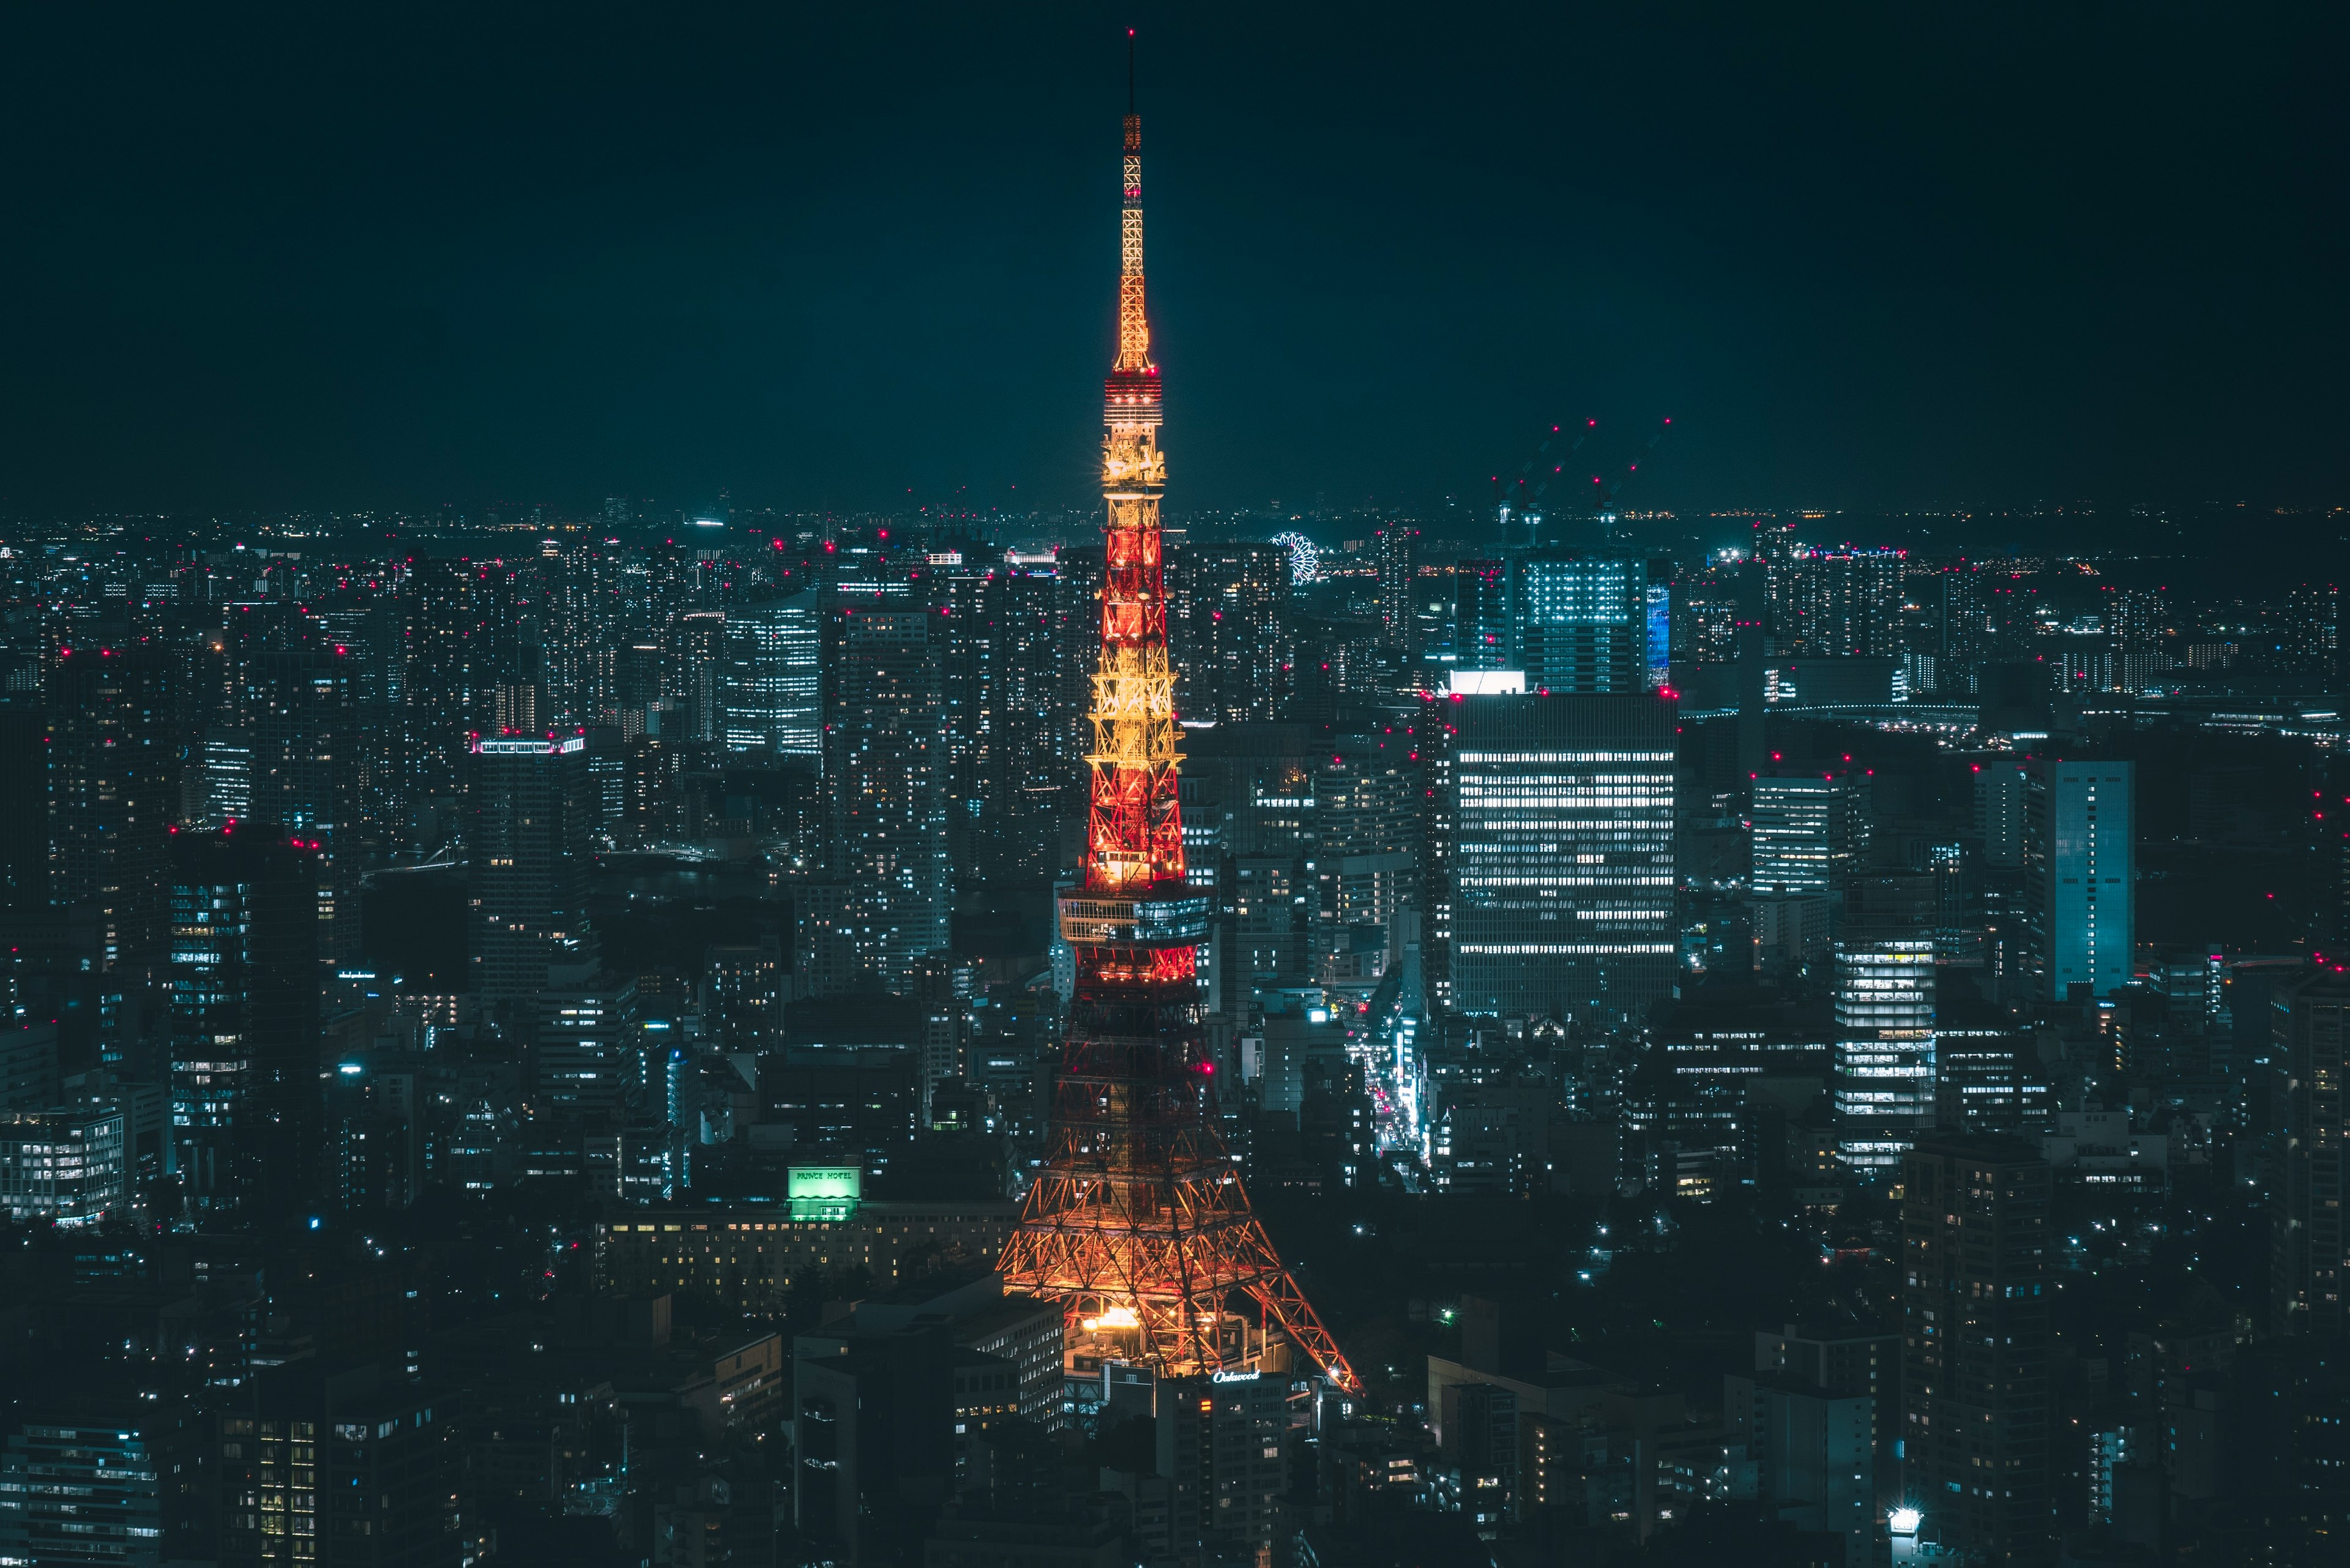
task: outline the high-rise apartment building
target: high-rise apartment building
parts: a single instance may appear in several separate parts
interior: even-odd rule
[[[1055,643],[1057,584],[1050,576],[1000,568],[951,575],[944,581],[945,639],[942,690],[948,767],[949,841],[957,876],[989,883],[1044,883],[1057,869],[1059,815],[1067,794],[1066,738],[1081,729],[1080,713],[1070,707]]]
[[[1967,1560],[2019,1566],[2045,1563],[2055,1557],[2052,1480],[2050,1171],[2031,1145],[1999,1137],[1923,1138],[1903,1159],[1902,1248],[1904,1503],[1921,1514],[1922,1534]]]
[[[1453,1005],[1470,1013],[1551,1015],[1634,1011],[1669,990],[1677,948],[1673,837],[1675,786],[1674,713],[1669,702],[1636,692],[1620,695],[1489,696],[1452,704],[1458,730],[1452,740],[1453,852],[1451,856]]]
[[[1857,867],[1869,842],[1870,820],[1862,783],[1846,775],[1832,777],[1763,777],[1752,780],[1749,786],[1752,861],[1750,885],[1757,893],[1841,896],[1846,880]]]
[[[2062,1002],[2082,986],[2091,997],[2105,997],[2132,981],[2134,923],[2134,765],[2127,762],[2044,762],[2033,764],[2026,784],[2026,917],[2031,966],[2043,997]]]
[[[188,1203],[201,1211],[286,1210],[306,1201],[313,1188],[324,1116],[318,1075],[321,982],[317,853],[246,826],[216,833],[176,835],[167,884],[171,922],[171,1161]]]
[[[1779,655],[1809,658],[1885,657],[1901,654],[1900,621],[1904,566],[1903,552],[1884,549],[1863,551],[1846,549],[1805,553],[1770,568],[1770,628],[1773,650]]]
[[[2350,1167],[2350,978],[2331,970],[2321,970],[2278,992],[2273,1014],[2275,1047],[2283,1085],[2284,1138],[2280,1169],[2272,1192],[2271,1329],[2275,1333],[2337,1338],[2350,1333],[2350,1307],[2345,1307],[2345,1282],[2350,1280],[2350,1227],[2345,1227],[2342,1200]]]
[[[842,607],[830,628],[824,774],[831,872],[843,902],[841,929],[854,944],[858,965],[893,991],[906,994],[919,960],[948,946],[951,888],[946,824],[948,770],[942,689],[946,618],[931,609],[857,607]]]
[[[1378,532],[1379,612],[1384,640],[1412,654],[1417,629],[1416,607],[1420,549],[1420,530],[1415,523],[1405,519],[1392,519]]]
[[[62,651],[51,673],[48,749],[52,830],[51,897],[61,904],[83,906],[96,921],[98,967],[136,963],[159,956],[163,943],[171,828],[179,803],[174,715],[179,688],[172,660],[158,649],[84,647]]]
[[[2310,582],[2296,586],[2288,595],[2281,648],[2288,669],[2313,691],[2337,691],[2343,689],[2345,644],[2342,633],[2342,595],[2339,584],[2332,582]]]
[[[1291,554],[1271,543],[1184,545],[1171,552],[1167,569],[1170,613],[1170,654],[1178,677],[1177,711],[1187,720],[1232,722],[1278,719],[1290,683],[1286,678],[1286,629],[1291,593]]]
[[[821,616],[814,591],[732,611],[723,616],[729,655],[724,688],[724,742],[728,751],[819,761],[823,751],[821,668]]]
[[[490,706],[494,673],[487,649],[490,592],[484,571],[467,559],[425,556],[410,560],[399,592],[404,641],[400,672],[401,743],[395,753],[400,819],[393,825],[403,836],[428,826],[435,836],[444,836],[442,817],[419,818],[419,809],[446,814],[452,822],[470,772],[466,751],[469,735],[492,727]]]
[[[1648,625],[1646,567],[1637,557],[1544,548],[1524,552],[1512,562],[1512,628],[1514,651],[1510,666],[1524,670],[1527,691],[1557,693],[1635,693],[1647,691]]]
[[[585,735],[541,738],[513,736],[476,739],[473,743],[473,775],[469,833],[473,937],[472,955],[477,991],[486,1002],[522,1002],[547,989],[553,973],[595,964],[597,954],[587,910],[588,875],[598,812]]]
[[[1839,938],[1835,944],[1834,1106],[1839,1160],[1856,1180],[1874,1180],[1892,1177],[1916,1136],[1935,1125],[1935,959],[1931,937],[1883,936],[1862,930]]]

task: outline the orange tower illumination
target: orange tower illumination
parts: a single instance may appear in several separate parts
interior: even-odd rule
[[[1099,661],[1094,681],[1088,840],[1083,891],[1059,902],[1061,930],[1076,953],[1076,981],[1054,1097],[1049,1156],[1000,1262],[1008,1285],[1065,1300],[1070,1342],[1180,1375],[1212,1371],[1258,1361],[1274,1326],[1342,1389],[1361,1386],[1265,1237],[1214,1122],[1213,1064],[1202,1054],[1194,947],[1207,936],[1207,901],[1189,890],[1177,796],[1178,754],[1159,508],[1166,473],[1158,441],[1162,391],[1145,316],[1139,115],[1125,117],[1118,357],[1107,381],[1103,472],[1107,514]]]

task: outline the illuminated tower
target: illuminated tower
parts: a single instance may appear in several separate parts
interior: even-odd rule
[[[1189,893],[1177,797],[1177,740],[1159,523],[1161,383],[1149,357],[1144,292],[1139,118],[1130,107],[1125,123],[1118,358],[1106,385],[1105,493],[1107,509],[1099,659],[1093,684],[1090,811],[1083,889],[1059,902],[1061,931],[1076,953],[1076,981],[1055,1095],[1049,1157],[1000,1263],[1009,1285],[1064,1299],[1071,1347],[1191,1375],[1253,1364],[1275,1327],[1342,1388],[1360,1386],[1257,1222],[1213,1119],[1212,1064],[1202,1053],[1194,948],[1206,935],[1207,901]],[[1243,1295],[1257,1310],[1234,1310]]]

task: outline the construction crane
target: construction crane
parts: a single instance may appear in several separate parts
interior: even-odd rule
[[[1615,498],[1625,483],[1656,451],[1664,434],[1669,431],[1673,421],[1667,416],[1640,451],[1610,483],[1599,475],[1593,475],[1593,516],[1595,521],[1613,521]]]
[[[1510,544],[1509,530],[1513,516],[1539,519],[1538,505],[1551,481],[1564,472],[1565,461],[1578,452],[1596,428],[1597,421],[1587,418],[1579,428],[1575,428],[1559,462],[1542,472],[1529,493],[1528,481],[1561,440],[1569,434],[1569,427],[1555,424],[1540,445],[1523,463],[1513,482],[1518,502],[1513,510],[1503,491],[1499,475],[1493,476],[1496,513],[1503,545]]]

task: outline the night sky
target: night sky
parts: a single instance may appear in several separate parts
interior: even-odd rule
[[[1111,349],[1125,26],[1139,28],[1152,315],[1169,392],[1171,508],[1435,504],[1517,465],[1549,421],[1593,416],[1627,444],[1668,413],[1676,431],[1626,505],[1937,508],[2048,502],[2350,501],[2342,6],[1876,5],[1475,7],[1101,6],[370,8],[14,9],[0,28],[0,510],[595,506],[606,493],[806,508],[1085,505],[1095,482],[1099,383]]]

